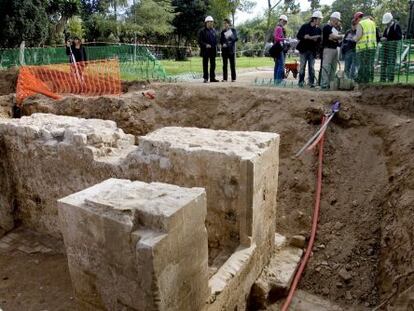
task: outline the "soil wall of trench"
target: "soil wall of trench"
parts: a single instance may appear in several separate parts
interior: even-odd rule
[[[411,226],[414,213],[414,130],[413,114],[411,104],[413,100],[412,90],[408,88],[365,90],[359,93],[321,92],[267,88],[250,88],[172,84],[168,85],[153,85],[156,92],[156,100],[149,100],[133,89],[120,97],[101,97],[89,98],[70,96],[56,102],[42,97],[34,97],[25,102],[24,113],[44,112],[88,118],[113,119],[125,132],[138,136],[165,126],[192,126],[217,129],[278,132],[281,136],[277,232],[288,235],[301,234],[308,237],[311,221],[315,182],[315,156],[309,153],[297,159],[293,156],[317,128],[322,115],[334,100],[342,101],[342,110],[328,129],[324,163],[324,180],[319,231],[313,254],[301,284],[301,288],[341,304],[359,309],[369,308],[379,304],[397,290],[388,303],[390,310],[398,310],[399,305],[408,305],[414,277],[410,272],[414,269],[414,231]],[[3,96],[0,100],[0,105],[5,102],[11,100]]]

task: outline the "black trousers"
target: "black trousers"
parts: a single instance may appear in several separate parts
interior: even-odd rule
[[[203,56],[203,77],[206,81],[210,76],[210,81],[215,79],[216,60],[216,56],[214,55],[207,55]],[[210,61],[210,75],[208,69],[208,64]]]
[[[222,53],[223,63],[223,80],[227,81],[228,77],[228,62],[230,62],[231,75],[231,79],[234,80],[236,80],[235,58],[235,53]]]

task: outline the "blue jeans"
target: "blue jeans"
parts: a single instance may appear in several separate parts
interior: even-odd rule
[[[356,52],[351,50],[347,52],[346,52],[344,56],[345,66],[345,74],[348,79],[355,79],[356,77]]]
[[[305,52],[300,54],[300,64],[299,81],[299,85],[303,85],[304,84],[306,68],[306,64],[308,64],[308,74],[309,72],[308,81],[310,86],[314,86],[315,76],[315,71],[314,67],[315,61],[315,53],[311,51],[307,51]]]
[[[284,70],[285,56],[283,52],[280,52],[276,59],[275,57],[274,77],[274,82],[276,83],[280,83],[284,78],[284,74],[285,74]]]

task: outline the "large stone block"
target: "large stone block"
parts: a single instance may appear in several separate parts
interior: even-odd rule
[[[152,165],[148,178],[152,180],[156,180],[184,186],[198,186],[206,188],[208,204],[207,225],[210,249],[231,247],[235,249],[239,244],[250,246],[252,237],[256,243],[262,243],[266,240],[272,241],[274,233],[274,224],[271,220],[275,218],[278,164],[279,135],[272,133],[225,131],[191,128],[166,127],[139,138],[139,149],[129,157],[145,158]]]
[[[159,180],[178,185],[206,187],[207,196],[207,228],[209,239],[209,255],[211,268],[217,269],[209,282],[212,292],[206,308],[210,310],[243,309],[251,286],[269,260],[274,247],[277,185],[278,185],[279,135],[272,133],[253,132],[219,131],[204,129],[167,127],[139,138],[139,148],[128,157],[144,159],[150,163],[151,170],[148,174],[150,180]],[[230,254],[220,257],[220,253]],[[217,258],[224,258],[219,262]]]
[[[204,223],[206,214],[206,196],[203,188],[185,188],[159,183],[132,182],[127,180],[110,179],[97,185],[59,200],[59,218],[67,253],[70,272],[76,296],[83,307],[91,309],[122,310],[201,310],[208,296],[208,261],[207,234]]]

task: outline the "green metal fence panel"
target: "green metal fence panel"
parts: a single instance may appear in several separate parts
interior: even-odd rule
[[[414,83],[414,62],[413,52],[414,40],[402,40],[398,41],[386,41],[379,44],[376,50],[362,50],[357,53],[357,63],[358,71],[356,81],[362,84],[376,84],[380,83],[384,84],[401,83],[405,84],[410,83]]]

